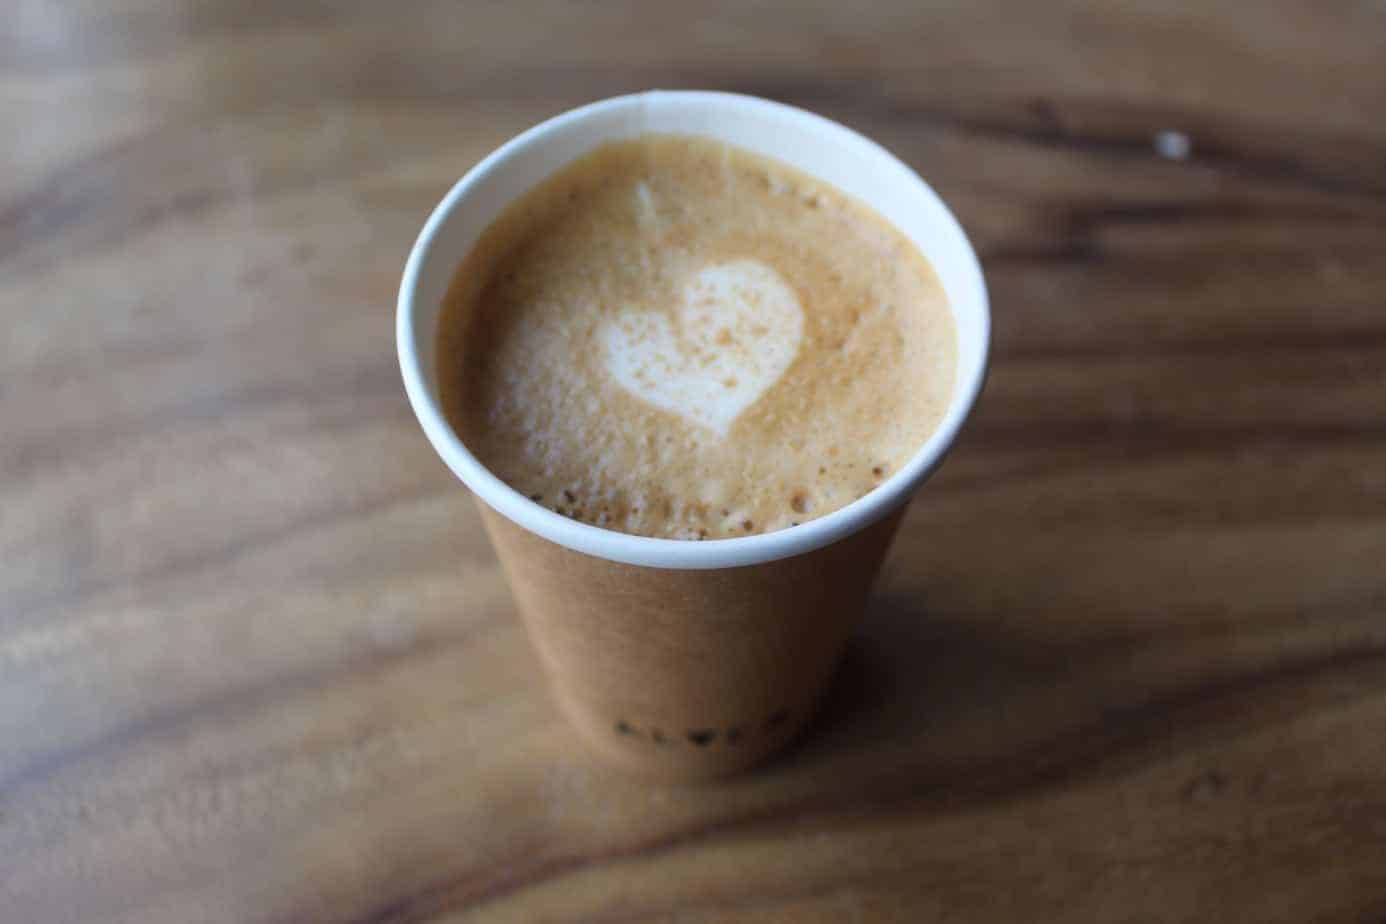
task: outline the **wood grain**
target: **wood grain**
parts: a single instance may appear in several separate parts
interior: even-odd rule
[[[20,0],[0,20],[0,921],[14,922],[831,921],[1369,921],[1386,919],[1386,7],[1377,2],[932,4],[396,3]],[[996,364],[973,426],[909,515],[823,720],[788,757],[749,779],[691,790],[635,783],[588,764],[549,702],[472,504],[429,450],[406,406],[393,357],[392,304],[402,259],[429,209],[467,166],[521,128],[579,102],[648,86],[734,88],[810,107],[871,134],[919,168],[954,207],[984,256],[996,306]],[[1188,158],[1161,158],[1153,141],[1162,130],[1188,135]]]

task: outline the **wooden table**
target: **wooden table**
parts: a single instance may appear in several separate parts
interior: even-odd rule
[[[824,921],[1381,921],[1386,913],[1386,8],[1379,3],[911,3],[794,5],[601,3],[373,4],[19,0],[0,21],[0,921],[15,922]],[[661,788],[612,775],[584,759],[547,697],[468,497],[431,452],[406,406],[393,354],[393,299],[404,256],[429,209],[467,166],[521,128],[580,102],[652,85],[740,89],[811,107],[875,136],[919,169],[953,205],[984,256],[995,304],[995,365],[972,428],[912,509],[823,719],[792,753],[759,775],[702,789]]]

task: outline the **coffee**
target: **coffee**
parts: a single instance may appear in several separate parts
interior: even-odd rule
[[[651,135],[604,145],[565,167],[510,205],[485,232],[460,266],[445,302],[438,332],[437,376],[445,414],[463,442],[498,477],[533,500],[577,520],[638,535],[686,539],[726,538],[782,529],[828,513],[862,496],[898,469],[927,439],[948,405],[954,377],[956,336],[944,293],[928,262],[907,238],[866,206],[789,166],[713,140],[689,136]]]

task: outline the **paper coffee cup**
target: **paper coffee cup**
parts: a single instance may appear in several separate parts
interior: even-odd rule
[[[865,601],[905,506],[951,445],[984,383],[989,337],[989,309],[983,275],[964,232],[942,201],[916,174],[879,145],[832,121],[799,109],[752,97],[714,92],[655,91],[596,102],[546,121],[503,145],[463,176],[429,217],[406,263],[398,304],[398,350],[408,397],[433,447],[474,494],[560,708],[595,751],[618,765],[670,778],[708,778],[749,767],[783,746],[810,720]],[[490,473],[459,439],[441,411],[435,367],[435,339],[442,304],[457,268],[480,234],[513,201],[548,176],[600,144],[650,133],[702,134],[785,162],[868,204],[910,238],[932,264],[948,297],[958,335],[956,377],[949,406],[935,431],[899,471],[860,499],[828,515],[785,530],[746,537],[696,542],[634,536],[575,522],[529,500]]]

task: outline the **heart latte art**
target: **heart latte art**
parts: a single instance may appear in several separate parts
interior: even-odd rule
[[[608,370],[618,383],[638,398],[724,436],[740,414],[779,381],[798,353],[803,329],[803,312],[795,293],[772,268],[752,259],[705,267],[686,283],[680,303],[670,316],[658,311],[629,311],[603,325],[601,334]]]

